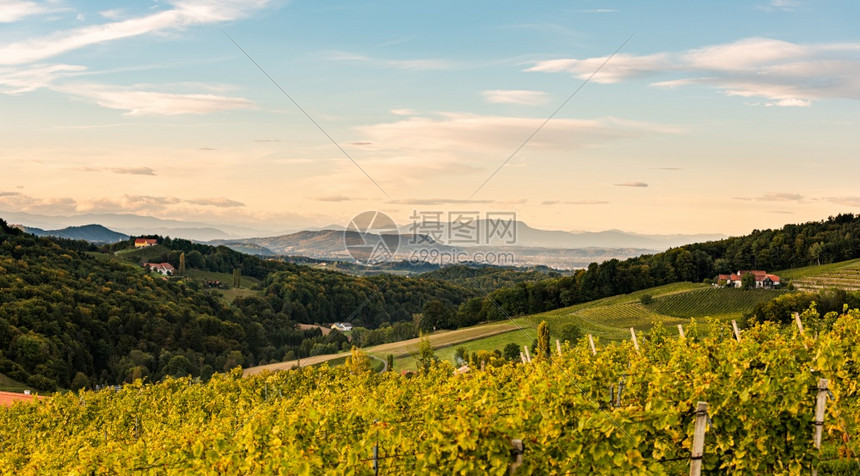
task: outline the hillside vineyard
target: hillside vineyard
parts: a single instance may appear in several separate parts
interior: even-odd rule
[[[860,359],[860,310],[821,318],[811,309],[800,318],[812,328],[805,332],[771,323],[758,324],[742,332],[738,342],[728,326],[713,328],[707,338],[693,325],[688,327],[684,338],[671,338],[659,327],[641,340],[638,352],[629,342],[598,346],[594,355],[585,339],[573,346],[564,345],[559,354],[526,364],[508,364],[458,375],[446,364],[409,378],[393,373],[352,373],[346,368],[309,368],[242,379],[239,371],[214,376],[208,383],[169,378],[156,384],[133,383],[122,388],[62,394],[34,405],[18,405],[0,413],[0,467],[17,474],[374,474],[374,464],[382,474],[507,474],[512,463],[511,440],[522,440],[524,448],[518,474],[683,474],[688,469],[698,401],[710,404],[702,465],[706,474],[809,474],[812,468],[855,471],[860,443],[860,389],[857,385]],[[814,447],[816,401],[827,401],[822,416],[822,451]],[[822,378],[829,382],[829,393],[817,389]]]

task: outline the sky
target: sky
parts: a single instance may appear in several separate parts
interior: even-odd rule
[[[0,0],[0,211],[65,216],[90,213],[126,213],[197,222],[242,224],[272,231],[341,224],[365,210],[381,210],[403,226],[418,214],[433,211],[513,212],[532,227],[573,231],[617,229],[643,233],[723,233],[733,235],[860,210],[860,140],[856,137],[860,120],[860,2],[819,0],[677,1],[374,1],[197,0],[102,2]]]

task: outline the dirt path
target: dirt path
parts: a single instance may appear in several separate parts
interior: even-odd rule
[[[510,322],[503,322],[449,331],[438,331],[428,336],[431,344],[436,349],[447,347],[469,341],[517,330],[517,326]],[[313,365],[346,356],[346,353],[314,356],[298,360],[283,362],[248,368],[243,371],[245,375],[254,375],[267,370],[272,371],[289,369],[300,364],[302,366]],[[396,357],[410,355],[417,350],[419,338],[407,340],[370,347],[362,349],[369,354],[392,354]]]

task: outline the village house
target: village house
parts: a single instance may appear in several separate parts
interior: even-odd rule
[[[351,331],[353,328],[351,324],[347,323],[335,323],[330,327],[333,329],[343,332]]]
[[[770,289],[779,287],[780,283],[780,276],[769,274],[765,271],[759,270],[740,270],[736,273],[728,274],[720,274],[718,277],[718,284],[728,287],[734,287],[741,288],[743,276],[747,274],[752,274],[755,279],[755,288],[765,288]]]
[[[152,239],[138,238],[137,240],[136,238],[134,244],[135,248],[142,248],[156,245],[157,244],[157,240],[156,239]]]
[[[142,267],[147,268],[151,271],[157,272],[165,276],[173,276],[175,273],[175,268],[169,263],[163,262],[165,263],[144,263]]]

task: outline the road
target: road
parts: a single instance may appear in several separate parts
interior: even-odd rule
[[[436,349],[447,347],[473,340],[518,330],[517,326],[510,322],[501,322],[473,327],[448,331],[438,331],[428,335],[431,345]],[[346,352],[335,354],[321,355],[300,359],[248,368],[243,371],[246,376],[258,374],[266,370],[273,371],[289,369],[299,365],[304,366],[313,365],[346,356]],[[416,353],[420,337],[403,341],[384,344],[362,349],[369,354],[393,354],[396,358]]]

